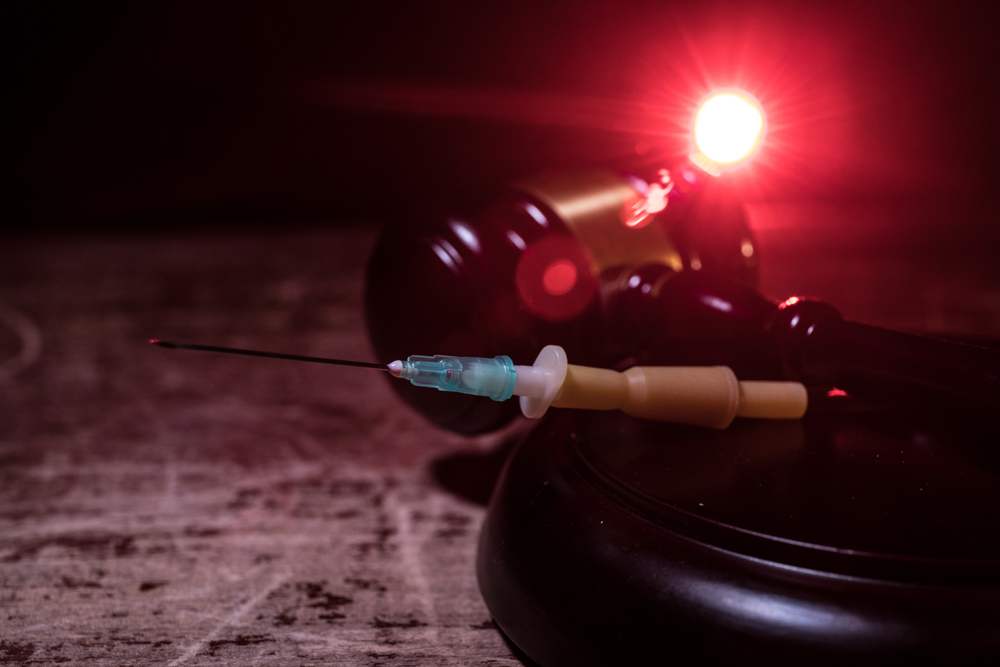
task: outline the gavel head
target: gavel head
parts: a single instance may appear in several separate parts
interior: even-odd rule
[[[369,262],[365,301],[369,333],[379,359],[389,361],[415,354],[446,354],[464,356],[508,355],[517,363],[530,363],[546,344],[560,344],[575,363],[610,366],[644,352],[633,348],[615,309],[615,293],[627,288],[647,289],[644,285],[629,285],[638,266],[660,265],[670,272],[695,271],[722,276],[752,286],[756,283],[758,256],[740,203],[725,181],[711,174],[712,160],[698,153],[671,170],[661,169],[648,180],[598,169],[540,175],[514,183],[477,217],[423,216],[386,227]],[[396,382],[391,385],[405,401],[440,426],[462,433],[476,433],[499,428],[517,413],[515,402],[499,403],[470,396],[432,392]]]

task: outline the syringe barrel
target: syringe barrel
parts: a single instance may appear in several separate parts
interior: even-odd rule
[[[494,358],[460,357],[442,355],[426,356],[412,355],[403,363],[399,377],[410,380],[412,384],[424,387],[433,387],[439,390],[475,395],[488,396],[497,401],[508,400],[513,394],[516,375],[512,360],[503,354]]]
[[[606,369],[567,365],[566,378],[559,393],[550,405],[557,407],[604,410],[619,409],[632,416],[649,419],[717,428],[726,428],[736,416],[779,419],[796,419],[801,417],[807,408],[808,398],[804,386],[796,382],[739,382],[731,369],[725,366],[703,367],[633,367],[622,373]]]

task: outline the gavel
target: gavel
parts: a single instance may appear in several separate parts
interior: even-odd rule
[[[904,333],[845,320],[831,304],[796,296],[776,304],[757,293],[757,249],[740,202],[711,152],[698,150],[652,173],[636,175],[595,168],[539,175],[513,183],[475,218],[423,214],[387,227],[376,246],[367,271],[366,312],[369,333],[379,360],[394,360],[425,349],[453,355],[488,356],[506,354],[519,363],[530,362],[546,344],[562,345],[575,363],[623,369],[635,364],[728,365],[744,380],[799,380],[811,388],[840,390],[875,403],[986,414],[1000,409],[1000,351]],[[405,401],[443,428],[469,434],[497,429],[516,415],[516,406],[468,396],[421,391],[401,382],[392,385]]]

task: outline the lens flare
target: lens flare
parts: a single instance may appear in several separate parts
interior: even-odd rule
[[[529,313],[548,321],[559,322],[578,316],[590,306],[596,296],[598,283],[591,269],[591,259],[581,245],[573,238],[560,234],[552,234],[531,244],[521,256],[515,272],[515,283],[520,305]]]
[[[567,259],[558,259],[550,264],[545,270],[543,274],[543,284],[547,292],[554,296],[560,296],[570,291],[576,285],[578,273],[575,264],[571,261]]]
[[[713,96],[702,105],[697,114],[695,122],[695,138],[699,151],[718,164],[731,164],[748,156],[756,149],[760,142],[764,121],[760,106],[751,96],[741,92],[725,92]]]

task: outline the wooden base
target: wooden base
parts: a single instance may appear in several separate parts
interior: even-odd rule
[[[725,432],[648,422],[610,413],[555,411],[513,454],[495,491],[480,539],[478,574],[481,591],[498,625],[520,648],[542,665],[647,664],[668,661],[778,660],[907,662],[915,658],[964,663],[983,661],[1000,651],[1000,478],[995,435],[911,422],[889,412],[843,410],[832,398],[798,423],[739,420]]]

